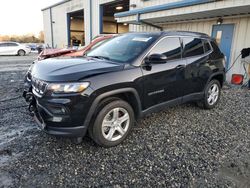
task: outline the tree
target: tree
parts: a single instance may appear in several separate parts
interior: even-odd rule
[[[9,41],[10,39],[10,37],[6,35],[2,35],[1,37],[0,35],[0,41]]]
[[[40,42],[40,43],[44,43],[44,32],[42,31],[40,31],[38,37],[38,38]]]
[[[1,36],[0,34],[0,41],[11,41],[23,43],[43,43],[44,41],[44,35],[42,31],[38,34],[40,35],[37,37],[33,34],[17,35],[13,35],[9,36],[7,35],[3,35]]]

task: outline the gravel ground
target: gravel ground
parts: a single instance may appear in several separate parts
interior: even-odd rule
[[[24,71],[18,71],[14,70],[0,72],[0,187],[91,187],[99,186],[108,187],[208,187],[250,187],[250,90],[224,87],[221,100],[215,110],[203,110],[192,104],[181,105],[153,114],[142,120],[134,128],[127,140],[117,147],[106,149],[96,146],[87,136],[82,143],[76,146],[68,139],[57,138],[47,135],[39,130],[33,120],[28,114],[26,105],[20,96]],[[12,100],[4,101],[9,98],[15,98]]]

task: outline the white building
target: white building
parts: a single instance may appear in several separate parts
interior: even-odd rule
[[[206,33],[216,39],[221,49],[228,59],[227,68],[232,64],[242,49],[250,47],[250,0],[115,0],[64,0],[64,1],[43,9],[44,21],[45,42],[51,46],[55,46],[60,47],[67,46],[72,44],[72,39],[79,41],[82,45],[87,44],[96,36],[102,33],[121,33],[131,31],[147,31],[174,30],[196,31]],[[244,70],[239,58],[235,65],[226,78],[231,79],[231,74],[236,73],[244,74]]]

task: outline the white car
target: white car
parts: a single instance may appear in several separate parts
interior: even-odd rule
[[[0,42],[0,55],[16,55],[23,56],[30,53],[31,51],[31,49],[29,47],[16,42]]]

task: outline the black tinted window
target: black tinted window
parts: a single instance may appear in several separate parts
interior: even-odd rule
[[[166,55],[168,60],[178,59],[181,58],[181,49],[180,42],[179,38],[173,38],[169,37],[171,38],[166,38],[160,41],[153,49],[150,53],[151,54],[162,54]]]
[[[210,43],[206,40],[204,40],[204,47],[205,53],[210,51],[211,49]]]
[[[8,43],[8,46],[12,47],[13,46],[19,46],[15,43]]]
[[[214,50],[215,51],[219,53],[220,51],[220,50],[216,42],[215,41],[211,41],[211,44]]]
[[[6,47],[8,45],[5,43],[0,43],[0,47]]]
[[[211,45],[213,49],[213,55],[216,59],[217,58],[221,56],[221,52],[216,42],[217,41],[210,41]]]
[[[183,38],[183,42],[184,48],[183,57],[188,57],[200,55],[204,54],[204,50],[202,40],[197,38],[193,38],[185,37]]]

